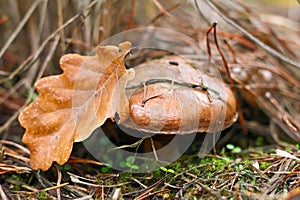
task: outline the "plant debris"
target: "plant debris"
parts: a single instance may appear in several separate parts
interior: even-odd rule
[[[300,178],[300,116],[300,80],[299,63],[300,57],[299,20],[297,13],[300,5],[290,8],[290,16],[284,15],[285,9],[270,3],[247,4],[240,0],[223,1],[215,0],[204,0],[184,1],[174,0],[120,1],[116,0],[106,1],[91,0],[87,1],[2,1],[0,11],[1,50],[0,56],[0,198],[4,200],[11,199],[171,199],[289,199],[299,198]],[[134,173],[137,169],[131,157],[118,163],[124,167],[123,171],[112,169],[111,164],[95,160],[80,143],[74,144],[71,156],[64,165],[53,164],[47,171],[35,171],[30,166],[30,151],[21,141],[24,131],[17,120],[20,113],[39,96],[33,85],[43,77],[62,73],[58,63],[62,55],[72,53],[86,55],[100,43],[105,45],[118,43],[129,40],[135,46],[154,43],[160,47],[168,47],[174,52],[195,61],[205,63],[204,71],[209,75],[216,66],[223,78],[236,92],[236,96],[248,130],[247,135],[243,133],[241,124],[237,123],[229,129],[225,130],[214,152],[200,157],[196,153],[200,144],[192,145],[188,152],[175,162],[148,173]],[[125,58],[125,67],[130,68],[149,60],[158,59],[171,53],[159,50],[140,50]],[[123,31],[146,27],[158,27],[178,32],[143,32],[133,35],[128,34],[124,40],[113,43],[111,37]],[[205,34],[211,25],[217,21],[218,25],[215,39],[213,34]],[[113,135],[112,140],[119,140],[114,128],[107,126],[106,131]],[[188,37],[176,37],[179,32]],[[208,54],[207,41],[210,45],[210,55]],[[224,58],[229,68],[224,68]],[[273,11],[262,12],[265,8]],[[170,65],[177,66],[173,61]]]

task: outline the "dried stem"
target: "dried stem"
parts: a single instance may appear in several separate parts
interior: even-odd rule
[[[217,23],[215,22],[209,29],[206,34],[208,38],[208,35],[213,28],[214,32],[214,38],[215,44],[220,55],[222,59],[226,72],[227,75],[229,79],[230,83],[232,86],[234,85],[234,81],[232,77],[229,69],[228,64],[219,46],[217,36],[217,28],[216,30]],[[247,127],[245,119],[243,113],[239,104],[239,101],[236,101],[238,111],[239,115],[239,120],[242,126],[243,130],[243,131],[246,135],[247,131]],[[232,87],[231,88],[232,90],[237,97],[237,93],[234,87]],[[209,40],[207,40],[208,42],[209,44]],[[211,58],[211,53],[210,56]]]
[[[25,16],[24,16],[22,20],[19,24],[16,29],[8,39],[4,46],[3,47],[0,52],[0,57],[1,59],[3,55],[14,40],[20,32],[30,18],[32,14],[35,10],[40,2],[40,0],[35,0],[28,11],[27,12]]]
[[[264,50],[270,54],[291,65],[299,69],[300,69],[300,62],[298,62],[290,58],[275,50],[258,39],[245,29],[229,18],[223,13],[209,0],[202,0],[203,1],[204,1],[219,15],[229,24],[240,31],[251,41],[255,43]],[[196,1],[196,5],[201,0]]]

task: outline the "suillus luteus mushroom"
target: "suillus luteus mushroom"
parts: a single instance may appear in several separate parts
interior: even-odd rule
[[[178,56],[168,56],[163,58],[146,62],[135,67],[136,77],[128,83],[127,90],[127,94],[129,101],[129,118],[120,125],[136,133],[132,135],[140,137],[139,133],[144,136],[156,135],[152,138],[155,140],[155,148],[159,148],[170,141],[176,135],[186,135],[194,133],[203,133],[220,131],[229,127],[237,120],[237,109],[235,97],[229,86],[224,83],[222,79],[207,75],[199,70],[196,65],[185,59]],[[148,151],[153,147],[146,147]]]

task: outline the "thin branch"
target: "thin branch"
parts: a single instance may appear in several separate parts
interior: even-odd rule
[[[214,27],[213,25],[211,26],[210,26],[208,30],[206,32],[206,40],[207,50],[209,57],[209,63],[211,63],[211,56],[212,58],[210,45],[209,38],[209,34]]]
[[[203,91],[207,91],[207,90],[212,92],[218,95],[219,95],[219,92],[216,91],[202,84],[195,84],[184,82],[179,82],[169,79],[150,79],[137,85],[131,86],[126,87],[127,90],[135,89],[137,88],[144,87],[144,85],[149,85],[159,83],[167,83],[181,86],[189,88],[199,88],[203,90]]]

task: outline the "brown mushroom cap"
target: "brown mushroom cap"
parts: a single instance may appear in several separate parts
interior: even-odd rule
[[[237,119],[236,104],[235,96],[231,90],[221,79],[211,77],[202,73],[187,61],[179,57],[172,56],[157,60],[150,61],[135,67],[136,77],[129,83],[129,87],[137,85],[148,80],[157,80],[148,85],[142,86],[137,89],[132,90],[128,93],[129,99],[129,112],[130,118],[123,124],[130,128],[146,132],[164,134],[184,134],[198,132],[212,132],[225,129],[234,123]],[[207,89],[199,87],[193,87],[201,84],[209,88]]]

